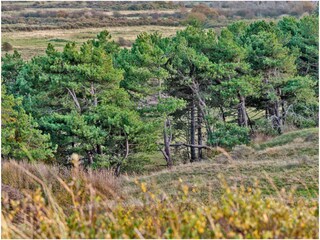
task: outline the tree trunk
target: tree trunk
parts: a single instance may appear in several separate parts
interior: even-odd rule
[[[246,110],[245,102],[245,98],[239,93],[238,94],[239,103],[238,106],[238,125],[242,127],[248,127],[248,120]]]
[[[126,150],[125,148],[125,153],[123,158],[120,163],[119,161],[116,165],[116,167],[114,171],[114,175],[118,177],[120,175],[120,171],[122,163],[128,156],[129,154],[129,143],[128,138],[126,138],[125,146]]]
[[[97,154],[102,154],[102,146],[99,144],[97,144]]]
[[[94,107],[97,107],[98,103],[96,94],[94,86],[94,84],[95,83],[91,82],[91,94],[93,98],[93,103]]]
[[[283,127],[285,124],[286,117],[285,106],[285,101],[283,100],[281,100],[282,114],[282,122],[281,123]]]
[[[220,109],[223,122],[226,123],[225,113],[222,106],[220,105],[219,107]]]
[[[281,120],[279,108],[279,102],[277,99],[276,102],[274,104],[274,111],[275,115],[274,115],[275,117],[274,126],[277,130],[280,135],[282,132]]]
[[[202,116],[201,111],[199,106],[198,109],[198,121],[197,125],[198,129],[197,128],[198,134],[198,145],[202,145]],[[203,157],[202,152],[202,148],[198,148],[198,160],[200,161]]]
[[[279,108],[279,101],[277,100],[275,101],[269,105],[269,115],[271,119],[272,123],[272,127],[277,130],[280,135],[281,133],[281,122]]]
[[[171,125],[169,118],[166,118],[165,122],[164,123],[164,129],[163,133],[164,141],[164,151],[163,153],[165,157],[167,163],[167,167],[172,167],[173,163],[171,157],[170,145],[171,139],[171,132],[169,136],[168,133],[168,129],[167,131],[168,127],[170,131]]]
[[[93,156],[92,151],[87,151],[88,158],[89,164],[90,165],[94,164],[93,163]]]
[[[277,130],[280,135],[282,132],[282,116],[280,116],[280,103],[278,99],[271,104],[270,110],[271,110],[270,114],[272,118],[272,124],[273,128]],[[280,97],[281,93],[281,91],[278,87],[276,90],[277,97]]]
[[[194,98],[191,103],[191,112],[190,121],[191,119],[190,128],[190,143],[191,145],[195,145],[195,107]],[[190,148],[191,154],[191,162],[194,162],[196,159],[196,153],[195,148],[191,146]]]

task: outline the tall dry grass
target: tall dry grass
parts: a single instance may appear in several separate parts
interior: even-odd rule
[[[224,192],[220,200],[213,200],[205,204],[200,201],[190,197],[190,193],[200,191],[196,187],[186,184],[181,180],[177,188],[176,195],[170,197],[163,192],[154,192],[149,190],[149,186],[142,182],[136,182],[143,196],[135,202],[128,202],[126,198],[119,195],[120,191],[115,179],[108,172],[88,172],[75,168],[70,170],[38,164],[31,165],[24,163],[7,162],[3,164],[2,172],[7,183],[12,181],[11,190],[20,188],[19,197],[14,199],[5,193],[2,199],[2,238],[9,238],[318,238],[318,204],[316,200],[310,200],[303,198],[296,199],[292,192],[279,191],[279,197],[262,197],[257,183],[253,188],[237,187],[231,188],[221,179]],[[66,199],[60,199],[64,195]]]

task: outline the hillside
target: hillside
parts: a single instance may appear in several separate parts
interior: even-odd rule
[[[283,188],[287,191],[296,188],[296,195],[305,197],[318,198],[318,177],[319,167],[318,128],[308,129],[290,132],[267,141],[251,146],[238,146],[226,156],[222,154],[205,161],[177,166],[170,170],[164,170],[141,176],[126,178],[124,182],[126,193],[130,196],[140,191],[133,183],[136,178],[140,182],[144,182],[149,186],[159,187],[167,193],[175,194],[177,186],[181,180],[191,186],[195,186],[199,190],[194,195],[199,198],[206,199],[210,193],[214,197],[221,195],[220,174],[231,185],[239,185],[252,186],[257,179],[264,194],[269,195],[276,195]]]

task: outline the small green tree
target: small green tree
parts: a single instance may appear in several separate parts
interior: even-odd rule
[[[38,129],[38,125],[31,116],[26,114],[22,106],[21,99],[15,99],[13,96],[6,93],[6,87],[2,85],[1,103],[2,101],[1,110],[1,123],[2,155],[4,159],[27,160],[31,161],[38,160],[48,161],[49,159],[53,157],[54,148],[50,141],[50,136],[47,134],[43,134],[41,130]]]

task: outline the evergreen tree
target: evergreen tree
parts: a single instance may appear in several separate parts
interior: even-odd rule
[[[22,106],[21,99],[17,99],[12,95],[8,95],[6,91],[6,87],[2,85],[1,100],[1,123],[2,155],[3,159],[27,160],[31,161],[42,160],[50,160],[53,156],[54,148],[50,141],[50,136],[47,134],[43,134],[41,130],[38,129],[38,125],[30,115],[27,115]]]

